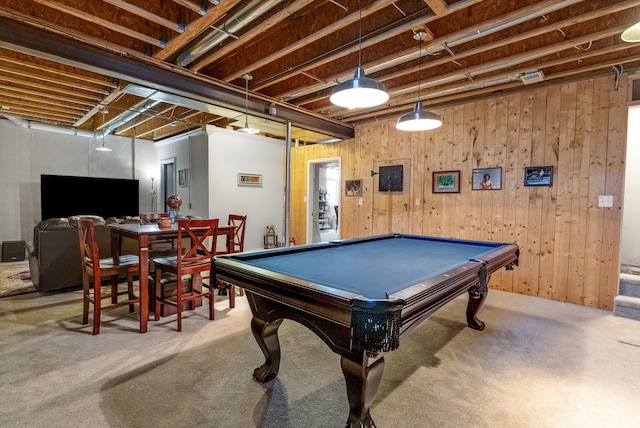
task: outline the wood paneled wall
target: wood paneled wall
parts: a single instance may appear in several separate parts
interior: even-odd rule
[[[340,203],[340,237],[351,238],[393,232],[515,243],[521,247],[520,264],[514,271],[501,271],[493,275],[490,284],[492,288],[603,309],[611,311],[618,288],[619,254],[626,140],[627,101],[627,77],[624,73],[616,91],[613,75],[535,89],[437,110],[445,124],[437,130],[413,133],[395,130],[396,118],[358,125],[355,139],[337,143],[292,148],[291,225],[290,234],[297,236],[297,243],[304,243],[308,160],[341,157],[342,181],[360,178],[364,184],[362,197],[342,196]],[[377,192],[376,176],[370,174],[379,165],[404,162],[409,165],[409,187],[392,194]],[[502,190],[472,190],[472,169],[502,167]],[[432,194],[432,172],[461,170],[461,193]],[[553,187],[524,186],[524,167],[553,165],[555,170]],[[598,195],[613,195],[614,208],[598,208]]]

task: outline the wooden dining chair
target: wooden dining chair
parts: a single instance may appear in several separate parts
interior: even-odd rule
[[[161,257],[169,257],[177,255],[177,247],[174,238],[167,238],[165,239],[161,239],[155,240],[149,243],[149,259]],[[170,217],[170,213],[166,212],[160,213],[139,213],[140,224],[157,224],[160,219]],[[154,270],[151,265],[151,270]]]
[[[233,226],[233,232],[228,238],[225,249],[217,251],[217,254],[224,254],[235,253],[244,251],[244,245],[245,229],[247,216],[245,215],[229,214],[227,226]]]
[[[139,272],[139,260],[137,255],[128,254],[120,256],[116,264],[113,258],[100,258],[98,242],[96,240],[93,219],[77,219],[77,225],[79,240],[83,279],[83,308],[82,325],[88,324],[90,304],[93,305],[93,335],[99,334],[101,314],[102,310],[115,308],[121,306],[128,305],[132,313],[135,303],[140,303],[140,298],[134,294],[133,283],[133,276]],[[121,275],[127,278],[127,291],[120,291],[118,287]],[[110,278],[110,291],[103,294],[102,290],[103,286],[102,279]],[[119,300],[119,296],[127,295],[126,300]],[[103,305],[103,300],[110,299],[109,303]]]
[[[228,235],[225,249],[217,251],[217,254],[227,254],[240,252],[244,252],[244,240],[247,215],[229,214],[228,221],[228,226],[233,226],[234,228],[230,237]],[[229,288],[230,290],[230,307],[235,307],[235,285],[229,283],[221,282],[217,284],[219,289],[218,294],[221,295],[226,295]],[[242,297],[244,293],[242,288],[238,287],[239,293]]]
[[[198,220],[178,220],[178,248],[185,248],[184,253],[173,257],[157,258],[153,260],[154,267],[155,311],[156,320],[159,319],[160,305],[165,304],[177,307],[177,330],[182,331],[182,313],[186,305],[198,299],[207,298],[209,302],[209,319],[214,320],[213,285],[200,281],[202,272],[209,272],[211,267],[211,260],[215,253],[215,240],[219,219],[200,219]],[[162,287],[177,283],[174,295],[163,293]],[[189,280],[191,285],[188,293],[184,293],[182,284],[185,279]],[[196,288],[196,283],[200,286]]]

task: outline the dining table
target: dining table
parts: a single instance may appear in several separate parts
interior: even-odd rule
[[[148,328],[149,312],[149,248],[151,243],[158,240],[177,239],[178,235],[178,224],[177,222],[168,227],[160,227],[155,223],[146,224],[132,223],[115,223],[110,225],[111,231],[111,255],[114,259],[114,263],[118,264],[120,253],[122,237],[126,237],[137,241],[140,268],[139,277],[140,319],[140,333],[146,333]],[[233,240],[233,235],[235,230],[235,226],[218,226],[216,234],[216,240],[213,244],[215,247],[217,243],[217,237],[222,236],[226,237],[226,246]]]

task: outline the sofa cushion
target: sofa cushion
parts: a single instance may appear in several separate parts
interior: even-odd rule
[[[94,227],[104,227],[105,225],[105,221],[101,216],[93,215],[78,215],[74,216],[68,217],[69,225],[74,228],[77,229],[78,220],[83,219],[93,219]]]
[[[70,228],[69,220],[66,218],[53,218],[45,220],[39,222],[36,226],[36,230],[55,230],[66,229]]]

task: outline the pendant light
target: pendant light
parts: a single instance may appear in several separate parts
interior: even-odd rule
[[[413,36],[420,41],[420,52],[418,67],[418,100],[416,103],[414,110],[401,116],[398,120],[396,126],[397,129],[405,131],[419,131],[435,129],[442,125],[442,121],[435,113],[423,109],[420,99],[421,56],[422,52],[422,41],[426,34],[424,31],[419,31]]]
[[[102,133],[102,146],[96,148],[95,150],[103,152],[111,152],[112,150],[111,148],[105,147],[105,135],[107,132],[106,128]],[[105,120],[105,111],[103,107],[102,113],[103,119],[102,123],[104,126]]]
[[[626,42],[634,43],[635,42],[640,42],[640,22],[639,22],[626,29],[621,35],[621,39]]]
[[[373,107],[384,103],[390,98],[384,85],[376,80],[366,77],[364,69],[361,65],[362,39],[362,0],[360,0],[359,5],[360,12],[359,27],[359,39],[358,66],[355,71],[354,78],[343,82],[334,87],[330,100],[334,105],[351,109]]]
[[[260,131],[254,128],[250,128],[248,124],[248,82],[252,79],[252,75],[248,73],[242,76],[245,81],[245,127],[238,129],[238,133],[239,132],[250,134],[256,134]]]

